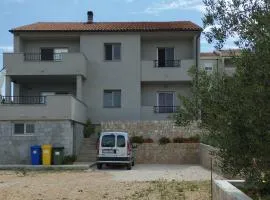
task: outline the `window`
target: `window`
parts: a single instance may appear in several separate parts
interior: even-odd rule
[[[14,134],[19,135],[27,134],[31,134],[35,132],[35,126],[34,124],[22,123],[15,123],[14,126]]]
[[[55,61],[59,61],[63,59],[63,57],[62,57],[64,53],[68,53],[68,48],[55,48],[54,51],[54,59]]]
[[[121,60],[121,45],[120,43],[116,43],[114,44],[104,44],[105,50],[105,59],[106,61],[110,61]]]
[[[125,147],[125,137],[122,135],[118,135],[117,138],[117,147]]]
[[[158,92],[157,95],[157,102],[158,108],[157,112],[160,113],[173,113],[175,111],[174,100],[174,92]]]
[[[113,135],[104,135],[102,138],[101,146],[104,147],[115,147],[115,135],[111,134]]]
[[[41,48],[41,60],[46,61],[58,61],[62,60],[62,54],[64,53],[68,53],[68,48]]]
[[[176,65],[174,59],[174,48],[158,48],[158,67],[174,67]]]
[[[121,106],[121,90],[104,90],[103,103],[104,107],[107,108],[120,108]]]

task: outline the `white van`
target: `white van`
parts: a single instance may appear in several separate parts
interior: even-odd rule
[[[100,134],[99,140],[97,144],[97,168],[100,169],[102,168],[102,164],[122,164],[126,165],[127,169],[130,170],[134,165],[134,161],[132,149],[132,146],[129,139],[128,134],[129,133],[123,132],[104,132]]]

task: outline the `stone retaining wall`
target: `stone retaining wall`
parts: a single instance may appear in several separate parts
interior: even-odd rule
[[[12,122],[0,121],[0,164],[30,164],[30,148],[32,145],[36,145],[51,144],[55,146],[64,146],[66,155],[71,155],[73,152],[73,131],[72,122],[68,120],[63,121],[31,121],[31,123],[35,124],[35,133],[28,135],[14,135],[14,126]]]
[[[245,194],[233,185],[232,184],[232,183],[236,184],[237,183],[244,183],[243,181],[239,180],[214,180],[213,185],[213,200],[253,200]]]
[[[164,137],[170,137],[168,138],[172,139],[175,137],[188,137],[193,136],[197,134],[201,134],[201,130],[198,128],[196,123],[194,123],[186,127],[179,127],[175,125],[173,121],[169,120],[165,121],[116,121],[102,122],[101,125],[101,129],[103,132],[108,131],[120,131],[127,132],[132,136],[142,136],[145,138],[150,138],[154,140],[155,142],[159,140],[159,138]]]
[[[200,146],[200,164],[205,168],[210,170],[211,168],[211,157],[212,159],[212,168],[216,173],[220,174],[222,173],[220,168],[219,166],[220,162],[218,158],[215,154],[217,153],[218,149],[215,148],[211,146],[204,144],[201,143]]]
[[[199,148],[200,144],[192,143],[171,143],[163,145],[155,144],[156,143],[152,143],[148,144],[142,144],[138,146],[136,153],[136,163],[153,164],[198,164],[200,163],[199,152]]]

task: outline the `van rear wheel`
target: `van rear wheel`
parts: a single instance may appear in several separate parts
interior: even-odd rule
[[[128,163],[130,164],[127,164],[127,170],[131,170],[132,166],[132,163]]]
[[[102,169],[102,164],[97,164],[97,169]]]

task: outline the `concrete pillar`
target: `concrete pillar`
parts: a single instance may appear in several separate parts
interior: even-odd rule
[[[5,96],[11,96],[11,80],[10,76],[6,75],[5,80]]]
[[[83,95],[83,91],[82,93],[83,89],[82,87],[83,83],[82,76],[81,75],[77,75],[76,80],[76,95],[77,99],[82,100]]]

